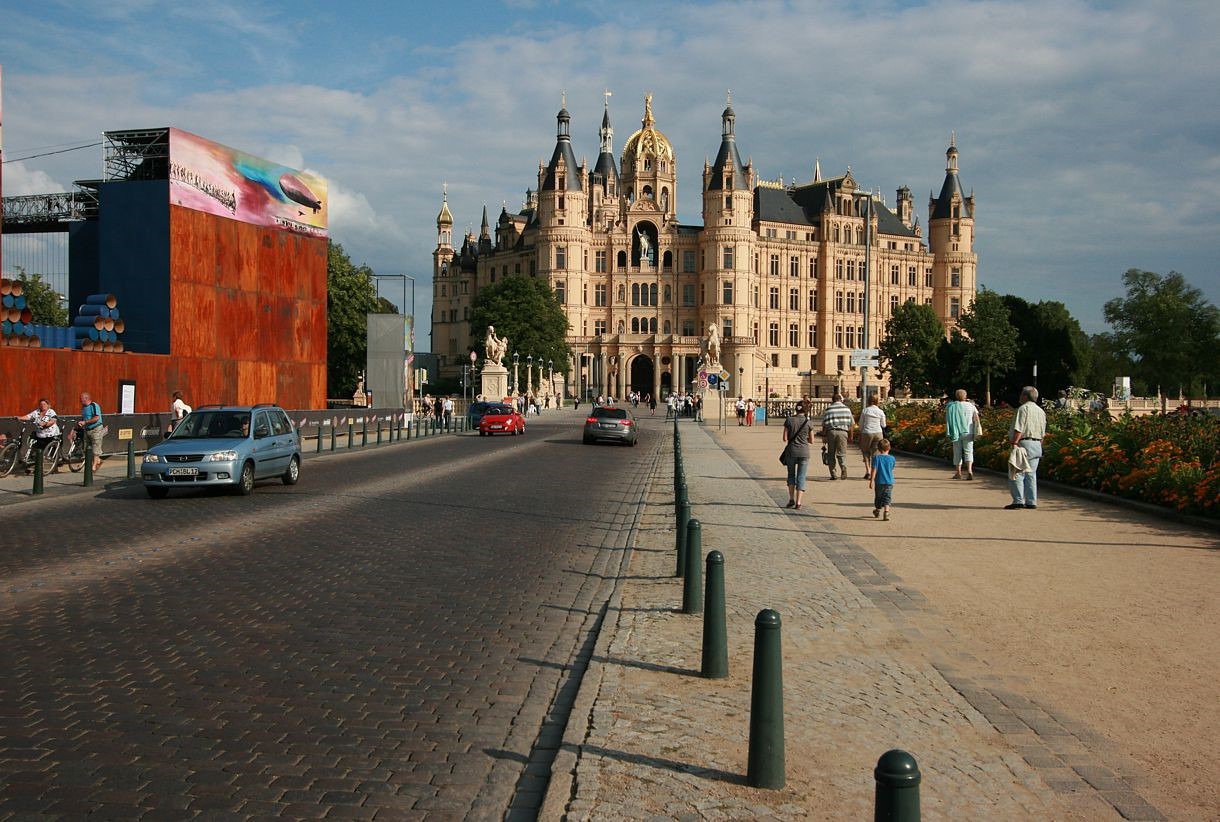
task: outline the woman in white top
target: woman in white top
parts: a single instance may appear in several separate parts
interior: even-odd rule
[[[883,432],[887,423],[886,416],[879,406],[879,399],[877,394],[870,394],[866,406],[862,411],[859,419],[860,431],[859,443],[865,467],[865,479],[871,478],[873,457],[878,453],[880,443],[883,438]]]
[[[171,420],[168,431],[172,431],[183,418],[192,411],[192,407],[184,403],[182,391],[175,391],[172,395],[173,401],[171,405]]]

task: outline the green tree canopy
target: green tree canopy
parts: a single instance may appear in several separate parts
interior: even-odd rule
[[[967,341],[961,363],[962,377],[983,378],[985,387],[984,392],[986,405],[991,405],[991,381],[993,375],[1002,375],[1012,370],[1015,365],[1017,349],[1017,333],[1009,319],[1009,311],[1002,298],[993,291],[982,289],[977,295],[974,302],[959,318],[959,326]]]
[[[882,373],[889,373],[893,388],[908,388],[915,396],[929,396],[940,393],[937,378],[937,351],[945,339],[944,328],[932,307],[914,302],[907,302],[898,306],[891,317],[886,321],[884,337],[879,346]]]
[[[367,366],[367,313],[397,313],[392,304],[376,295],[372,269],[366,265],[356,266],[340,245],[332,241],[328,247],[327,294],[327,376],[329,397],[348,397],[354,392],[360,372]]]
[[[69,323],[68,312],[64,306],[60,294],[38,273],[27,273],[22,267],[16,266],[14,279],[22,281],[27,305],[31,312],[33,322],[64,327]]]
[[[1122,276],[1127,296],[1106,301],[1103,314],[1113,329],[1113,340],[1116,352],[1129,358],[1133,364],[1134,376],[1150,390],[1157,387],[1168,393],[1184,390],[1193,394],[1202,392],[1204,385],[1214,386],[1220,376],[1220,310],[1205,299],[1199,290],[1189,285],[1181,274],[1172,271],[1164,277],[1153,272],[1131,269]]]
[[[475,346],[482,362],[486,360],[485,341],[488,326],[495,326],[497,336],[508,338],[507,366],[515,351],[523,363],[529,355],[535,356],[535,363],[553,360],[556,372],[568,373],[570,351],[566,342],[568,322],[562,307],[546,281],[530,277],[511,276],[479,290],[472,303],[470,324]]]
[[[1089,339],[1062,302],[1044,301],[1034,304],[1013,295],[1003,295],[1001,299],[1009,312],[1009,321],[1015,329],[1018,346],[1013,369],[1000,376],[998,391],[1002,397],[1016,396],[1024,385],[1036,384],[1047,397],[1071,385],[1080,386],[1086,381],[1090,356]],[[1037,368],[1037,379],[1033,378],[1035,364]]]

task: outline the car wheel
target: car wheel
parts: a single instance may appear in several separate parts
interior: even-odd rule
[[[169,489],[164,487],[156,486],[145,486],[149,497],[156,500],[159,499],[164,499],[167,497]]]
[[[629,442],[630,447],[635,447],[637,443],[637,440],[633,438]]]
[[[254,488],[254,467],[252,462],[247,462],[243,465],[236,488],[237,493],[244,496],[250,495]]]
[[[289,486],[296,485],[299,479],[300,467],[299,459],[294,455],[291,459],[288,468],[282,476],[282,481],[284,485]]]

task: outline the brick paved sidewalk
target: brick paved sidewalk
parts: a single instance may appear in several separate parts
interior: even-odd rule
[[[685,469],[695,518],[703,524],[703,551],[720,550],[725,556],[731,677],[712,681],[699,677],[702,617],[681,615],[681,584],[674,574],[672,451],[668,444],[659,455],[630,568],[611,605],[556,761],[542,817],[582,819],[639,818],[726,819],[866,819],[872,814],[875,762],[886,749],[901,747],[916,756],[923,774],[922,807],[928,819],[1163,819],[1135,790],[1126,775],[1101,763],[1087,729],[1047,711],[992,679],[959,673],[951,653],[952,636],[922,643],[922,632],[946,629],[936,621],[920,620],[927,603],[866,551],[811,511],[821,498],[867,496],[864,482],[811,482],[806,510],[797,513],[780,507],[787,495],[779,471],[762,482],[746,472],[739,448],[760,464],[762,452],[780,452],[779,427],[719,432],[685,422],[681,425]],[[782,613],[787,784],[781,791],[754,790],[745,785],[754,617],[769,606]]]

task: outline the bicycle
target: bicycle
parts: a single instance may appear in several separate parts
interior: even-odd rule
[[[39,451],[43,463],[44,473],[50,473],[58,464],[60,456],[61,436],[55,436],[39,448],[35,447],[37,438],[28,433],[29,425],[23,423],[21,435],[5,444],[0,450],[0,477],[7,477],[16,467],[19,462],[28,469],[34,465],[34,460],[38,458],[33,452]],[[80,464],[83,466],[83,457]]]

